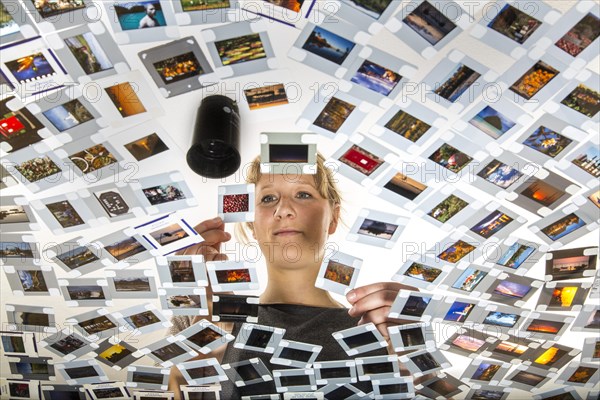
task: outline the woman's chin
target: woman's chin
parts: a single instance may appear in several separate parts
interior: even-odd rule
[[[297,247],[298,251],[302,251],[299,249],[307,244],[304,237],[301,233],[291,233],[279,234],[274,236],[274,242],[280,246],[291,247],[289,248]]]
[[[294,249],[292,245],[285,248],[282,252],[276,253],[272,263],[278,270],[295,271],[309,268],[308,269],[312,270],[320,266],[320,262],[317,264],[311,254],[303,254],[297,251],[301,248]]]

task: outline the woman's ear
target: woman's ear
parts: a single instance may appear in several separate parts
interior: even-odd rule
[[[332,218],[328,228],[328,234],[330,235],[334,234],[337,228],[339,221],[341,209],[341,207],[339,203],[335,203],[333,207],[332,212]]]
[[[250,230],[252,234],[253,239],[256,240],[256,237],[253,223],[248,221],[247,226]]]

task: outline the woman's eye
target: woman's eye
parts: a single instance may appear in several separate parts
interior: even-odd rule
[[[313,196],[310,193],[306,192],[299,192],[297,196],[300,198],[310,198]]]
[[[271,195],[266,195],[261,198],[261,203],[267,203],[271,202],[275,200],[275,196]]]

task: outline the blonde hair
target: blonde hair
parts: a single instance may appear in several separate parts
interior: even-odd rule
[[[333,172],[325,164],[325,158],[319,153],[317,153],[316,170],[316,174],[313,175],[315,183],[315,187],[318,192],[324,199],[328,200],[333,210],[336,205],[341,205],[342,201],[341,194],[333,177]],[[260,166],[261,165],[260,156],[257,156],[251,163],[247,170],[246,183],[257,184],[263,175]],[[249,238],[248,233],[253,231],[253,222],[235,224],[234,232],[238,240],[242,243],[249,243]]]

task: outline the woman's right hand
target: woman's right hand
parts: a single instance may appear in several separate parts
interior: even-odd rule
[[[220,217],[215,217],[217,218],[203,221],[193,228],[203,237],[204,241],[189,247],[176,254],[181,255],[203,255],[205,261],[223,261],[228,259],[227,255],[220,253],[221,243],[231,240],[231,235],[224,230],[225,224]]]

